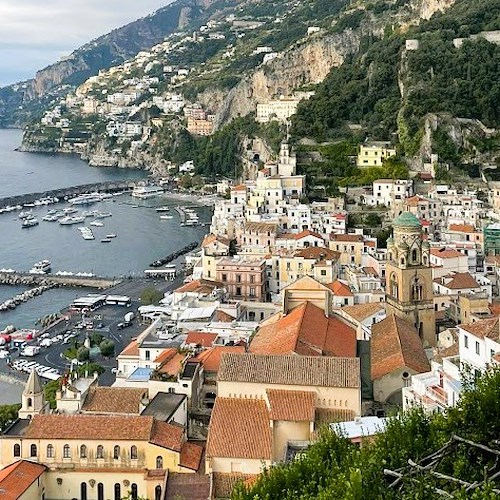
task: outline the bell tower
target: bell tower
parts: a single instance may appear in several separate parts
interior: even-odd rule
[[[393,237],[388,239],[387,244],[386,285],[386,307],[387,315],[393,314],[406,320],[415,327],[424,345],[436,345],[435,317],[433,300],[432,275],[429,256],[430,248],[428,242],[423,240],[421,223],[411,212],[404,212],[393,222]]]
[[[31,418],[35,415],[47,413],[48,411],[48,404],[45,399],[41,382],[38,374],[34,369],[30,375],[22,394],[22,403],[21,408],[19,411],[19,418],[24,419]]]

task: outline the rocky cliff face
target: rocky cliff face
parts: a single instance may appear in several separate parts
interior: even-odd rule
[[[348,30],[339,35],[320,36],[303,42],[266,64],[261,66],[251,74],[243,78],[239,84],[230,91],[216,117],[216,126],[220,127],[235,117],[244,116],[256,110],[256,103],[284,95],[288,95],[293,91],[309,84],[318,84],[325,78],[332,68],[342,64],[346,56],[357,51],[359,47],[360,39],[359,33]]]
[[[455,0],[420,0],[419,11],[419,17],[423,19],[429,19],[437,12],[443,12],[455,3]]]

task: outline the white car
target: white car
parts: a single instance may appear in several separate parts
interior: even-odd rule
[[[0,359],[4,359],[8,357],[9,355],[9,351],[8,351],[4,349],[0,349]]]

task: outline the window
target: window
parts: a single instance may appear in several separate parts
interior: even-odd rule
[[[131,500],[138,500],[138,489],[137,484],[133,483],[132,482],[131,489]]]
[[[120,483],[115,483],[114,488],[114,500],[121,500],[121,487]]]
[[[80,450],[80,458],[87,458],[87,449],[86,445],[81,445]]]
[[[37,446],[34,444],[32,444],[30,448],[30,457],[37,457]]]
[[[467,348],[468,348],[468,336],[466,335],[464,335],[464,347]]]
[[[242,291],[241,287],[236,287],[236,296],[240,296],[242,295]]]
[[[411,291],[411,300],[416,301],[421,301],[423,298],[423,285],[419,277],[415,277],[412,282]]]
[[[96,458],[99,459],[103,459],[104,457],[104,449],[102,445],[98,445],[97,447],[96,454]]]
[[[147,350],[145,352],[145,360],[148,361],[150,360],[150,352],[151,351]]]
[[[47,445],[47,450],[46,452],[47,458],[54,458],[54,448],[52,444],[48,444],[50,445]]]
[[[71,454],[70,447],[67,443],[63,448],[63,458],[67,458],[65,459],[71,458]]]
[[[138,448],[134,445],[132,446],[131,447],[131,452],[130,450],[131,459],[132,459],[136,460],[138,456],[137,449]]]
[[[20,457],[21,455],[21,448],[19,444],[15,444],[13,448],[13,456],[16,457]]]
[[[119,459],[120,457],[120,446],[116,445],[114,447],[113,458],[115,459]]]
[[[97,490],[97,499],[100,500],[104,500],[104,487],[103,483],[98,483]]]
[[[162,489],[160,485],[157,485],[155,488],[155,500],[161,500],[162,496],[161,497],[162,491]]]
[[[81,500],[87,500],[87,484],[84,482],[82,482],[80,488],[81,491],[80,496]]]
[[[250,275],[250,283],[255,283],[255,275]]]
[[[163,467],[163,458],[161,456],[157,456],[156,459],[156,468],[158,469],[162,469]]]
[[[326,276],[327,273],[326,270],[322,269],[320,272],[321,277],[322,276]]]
[[[480,353],[480,345],[478,341],[476,341],[475,344],[475,351],[478,356]]]
[[[222,281],[225,282],[227,281],[227,274],[222,274]]]
[[[32,398],[28,398],[27,401],[27,407],[30,408],[32,407]]]
[[[255,297],[255,289],[256,288],[252,287],[250,289],[250,297]]]
[[[241,283],[241,276],[242,275],[238,274],[236,276],[236,281],[237,283]]]

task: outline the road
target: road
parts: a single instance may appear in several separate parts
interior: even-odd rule
[[[102,327],[89,330],[75,330],[76,326],[82,319],[80,314],[73,314],[69,322],[63,321],[56,325],[48,331],[50,338],[65,334],[71,330],[78,332],[78,341],[82,342],[86,336],[91,336],[94,332],[99,333],[104,337],[111,339],[115,344],[115,356],[106,359],[100,355],[92,360],[104,367],[105,371],[99,378],[99,385],[104,386],[111,386],[115,380],[115,375],[111,373],[111,369],[117,366],[116,357],[130,342],[132,338],[136,337],[148,326],[141,323],[138,317],[133,320],[131,326],[121,329],[116,328],[119,323],[123,323],[125,313],[131,311],[136,312],[141,303],[139,299],[144,288],[153,287],[164,293],[171,291],[182,285],[183,281],[183,275],[178,275],[175,280],[170,282],[159,279],[137,279],[127,280],[108,290],[104,293],[111,295],[126,295],[132,298],[132,303],[130,307],[116,306],[105,306],[93,312],[93,319],[95,326],[102,322]],[[29,359],[46,366],[57,369],[62,373],[69,369],[71,363],[61,354],[71,346],[74,339],[71,339],[68,343],[56,342],[49,347],[45,348],[37,355],[29,358]],[[12,371],[4,360],[0,360],[0,373],[17,376],[22,380],[26,380],[28,375]],[[20,356],[14,354],[11,359],[15,359]],[[37,345],[37,340],[29,344]],[[67,314],[68,310],[63,310],[63,314]]]

